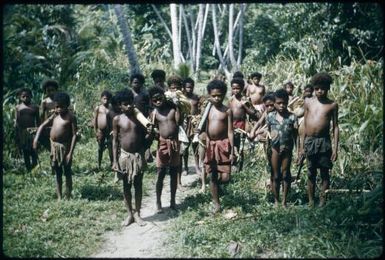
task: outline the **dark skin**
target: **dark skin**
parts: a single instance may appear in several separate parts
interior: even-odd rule
[[[142,153],[143,144],[148,136],[145,129],[136,118],[134,112],[133,107],[129,104],[133,102],[127,101],[120,102],[120,108],[123,112],[122,114],[118,115],[113,118],[113,164],[112,169],[115,171],[121,171],[118,162],[118,141],[120,144],[121,149],[129,153]],[[142,186],[143,172],[141,172],[134,177],[133,182],[135,190],[135,214],[133,211],[131,190],[132,182],[128,183],[128,174],[123,174],[123,188],[124,202],[127,209],[128,215],[123,225],[127,226],[135,221],[138,225],[143,226],[146,224],[140,215],[142,199]]]
[[[225,94],[219,89],[212,89],[209,94],[211,98],[212,106],[208,115],[207,122],[208,125],[207,130],[207,138],[210,140],[222,140],[228,138],[230,143],[231,149],[230,157],[231,163],[233,163],[234,145],[233,122],[233,118],[231,109],[223,105],[223,102]],[[214,213],[220,212],[220,204],[219,199],[218,188],[220,183],[225,183],[229,182],[230,178],[230,174],[226,173],[219,174],[218,172],[211,172],[211,176],[210,187],[214,204]]]
[[[257,112],[254,108],[246,99],[242,99],[242,97],[243,87],[237,83],[233,83],[231,86],[232,90],[232,99],[230,99],[229,106],[232,112],[233,116],[233,121],[245,121],[246,119],[246,115],[255,116]],[[239,151],[239,144],[238,144],[234,146],[235,154],[236,154],[242,157],[243,155],[242,156],[243,151]]]
[[[105,143],[109,138],[108,134],[110,133],[107,121],[107,115],[110,109],[110,101],[107,96],[102,96],[101,99],[101,104],[96,107],[94,111],[94,118],[93,122],[95,133],[97,137],[98,143],[98,166],[99,170],[101,167],[101,163],[103,154],[105,147]],[[110,162],[111,166],[113,161],[112,154],[112,149],[111,142],[107,142],[107,146],[109,154]]]
[[[149,114],[149,108],[150,102],[148,94],[143,91],[143,82],[136,78],[134,78],[131,82],[131,86],[133,91],[134,97],[134,103],[135,107],[139,109],[143,114],[146,118]]]
[[[72,174],[71,169],[73,154],[77,139],[76,137],[77,129],[77,122],[76,118],[72,113],[68,111],[68,105],[55,102],[55,113],[40,125],[37,131],[33,144],[33,147],[36,151],[37,147],[38,140],[44,128],[52,124],[52,127],[50,131],[50,139],[55,142],[63,144],[67,147],[69,147],[65,153],[64,167],[54,166],[52,168],[56,175],[56,184],[58,200],[62,200],[62,178],[63,170],[65,175],[66,181],[66,195],[67,199],[71,198],[72,186]]]
[[[53,114],[54,114],[55,109],[55,105],[53,99],[54,94],[56,93],[58,89],[54,86],[49,85],[45,88],[45,92],[46,98],[43,99],[40,106],[40,111],[41,113],[40,118],[40,122],[44,122],[47,119]],[[42,145],[48,150],[50,150],[50,146],[49,135],[51,125],[48,125],[42,134],[41,141]]]
[[[292,151],[285,151],[280,153],[274,148],[272,148],[272,156],[271,161],[273,174],[272,178],[272,187],[275,203],[276,208],[279,203],[279,193],[281,180],[283,180],[283,193],[282,206],[285,207],[287,206],[287,195],[291,184],[290,167],[292,159]],[[291,113],[287,109],[287,100],[280,98],[276,97],[275,102],[275,108],[278,112],[276,118],[279,123],[282,123],[284,119],[289,117]],[[297,134],[294,127],[293,137],[294,141]]]
[[[20,136],[21,132],[28,128],[38,127],[39,123],[39,108],[37,105],[31,104],[31,95],[26,91],[21,92],[19,98],[22,103],[16,106],[16,115],[15,119],[16,123],[16,137],[17,135],[16,141],[20,140]],[[25,164],[27,171],[29,171],[37,165],[37,154],[35,150],[31,149],[26,149],[23,146],[22,151],[23,155]],[[29,144],[30,148],[32,148],[31,145],[33,144]]]
[[[190,115],[198,115],[199,113],[199,106],[198,108],[199,102],[199,96],[195,94],[194,93],[194,85],[189,82],[187,82],[184,87],[184,92],[189,101],[190,101],[191,107]],[[194,155],[195,163],[195,167],[197,174],[201,175],[201,172],[199,168],[199,155],[197,151],[198,143],[192,143],[192,147]],[[184,169],[183,173],[187,174],[188,170],[188,155],[189,157],[188,149],[191,142],[190,142],[183,156],[184,168]]]
[[[305,99],[304,108],[305,112],[304,116],[305,136],[325,136],[329,134],[331,126],[330,123],[332,121],[333,142],[333,146],[331,158],[332,163],[336,161],[338,153],[339,132],[338,121],[338,104],[327,97],[328,87],[322,86],[314,86],[315,97]],[[313,169],[309,169],[307,186],[308,185],[309,206],[314,206],[314,198],[316,183],[317,168]],[[330,182],[330,174],[328,168],[320,168],[320,171],[322,182],[320,201],[320,206],[325,205],[325,191],[329,188]],[[303,145],[302,143],[299,156],[303,153]]]
[[[156,94],[150,99],[154,107],[154,111],[151,111],[150,118],[154,118],[154,124],[157,126],[160,136],[165,139],[177,139],[178,135],[178,127],[177,122],[179,122],[180,116],[178,110],[168,105],[165,101],[165,96],[160,94]],[[157,200],[156,202],[157,212],[160,213],[162,212],[161,196],[163,187],[163,182],[167,171],[167,167],[157,168],[156,195]],[[177,186],[177,174],[179,170],[179,167],[169,167],[170,179],[170,185],[171,195],[170,208],[176,210],[176,205],[175,198]],[[152,114],[155,113],[155,116]]]
[[[298,132],[297,143],[297,147],[302,147],[304,141],[305,133],[305,129],[303,117],[301,120],[299,122]],[[304,100],[312,97],[313,91],[311,88],[306,88],[304,89],[303,98]],[[304,116],[304,109],[302,109],[303,111],[303,113],[299,114],[298,117],[302,117]],[[300,162],[299,157],[297,157],[297,164],[301,163]]]
[[[246,96],[250,97],[252,104],[255,106],[263,103],[263,97],[265,94],[265,88],[264,86],[259,84],[261,78],[255,77],[254,77],[250,80],[252,80],[252,84],[248,85],[246,92]]]

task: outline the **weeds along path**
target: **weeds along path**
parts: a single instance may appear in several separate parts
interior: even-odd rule
[[[178,214],[169,209],[170,195],[169,175],[166,175],[162,193],[162,205],[164,209],[163,213],[157,215],[155,205],[156,201],[155,188],[155,184],[156,178],[151,179],[147,192],[148,196],[143,197],[141,216],[148,223],[144,226],[140,227],[138,224],[134,223],[126,227],[122,227],[121,232],[110,232],[105,234],[105,241],[100,251],[91,256],[99,258],[117,258],[140,257],[149,258],[164,257],[165,250],[162,245],[166,237],[166,230],[173,222],[177,218]],[[177,206],[181,204],[186,196],[194,192],[191,186],[199,180],[199,176],[190,168],[190,173],[186,176],[182,176],[182,181],[185,191],[177,190],[176,197]]]

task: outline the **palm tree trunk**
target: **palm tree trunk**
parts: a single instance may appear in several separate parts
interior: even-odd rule
[[[123,36],[123,42],[124,40],[126,54],[128,58],[129,63],[131,67],[131,74],[136,73],[141,73],[140,67],[138,61],[134,46],[133,45],[130,31],[126,22],[125,16],[124,15],[122,11],[122,5],[118,4],[113,6],[118,20],[118,24],[121,32]]]
[[[178,30],[178,19],[177,8],[176,4],[170,4],[171,28],[172,26],[172,34],[173,52],[174,62],[173,66],[176,70],[181,62],[180,49],[178,35],[179,35]]]

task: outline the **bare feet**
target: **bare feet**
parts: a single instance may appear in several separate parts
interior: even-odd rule
[[[163,209],[162,208],[161,203],[157,203],[156,207],[156,211],[158,214],[163,213]]]
[[[274,204],[274,208],[278,208],[279,206],[279,202],[277,200]]]
[[[134,221],[140,226],[145,226],[147,223],[141,218],[139,213],[137,212],[135,213],[134,214]]]
[[[177,211],[177,210],[175,202],[171,202],[170,205],[170,209],[176,211]]]
[[[310,201],[309,200],[308,206],[309,208],[313,208],[314,206],[314,200]]]
[[[122,225],[124,226],[128,226],[134,222],[134,219],[132,215],[130,213],[127,218],[123,221]]]
[[[219,213],[220,213],[221,209],[220,204],[214,204],[213,214],[215,215]]]
[[[184,176],[188,175],[188,171],[187,170],[183,170],[185,171],[182,171],[182,175]]]

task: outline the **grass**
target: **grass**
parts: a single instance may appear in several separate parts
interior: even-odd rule
[[[87,144],[84,140],[75,149],[73,172],[73,199],[57,202],[55,190],[55,181],[50,169],[48,159],[49,155],[47,151],[40,152],[41,168],[37,168],[31,173],[26,173],[20,160],[4,158],[3,193],[3,252],[7,257],[86,257],[96,252],[102,243],[103,235],[108,231],[119,231],[121,221],[125,218],[126,211],[123,201],[121,182],[113,183],[113,174],[108,168],[108,157],[105,152],[102,170],[98,172],[94,170],[96,166],[96,141],[91,140]],[[152,195],[147,192],[150,181],[155,175],[146,173],[144,179],[144,196]],[[151,166],[148,171],[154,171]]]
[[[370,194],[355,195],[351,194],[331,198],[326,206],[322,208],[309,209],[306,204],[306,194],[303,176],[301,187],[294,187],[291,192],[289,198],[290,203],[287,209],[272,207],[272,199],[270,194],[266,197],[261,185],[267,177],[263,172],[263,164],[259,161],[247,170],[233,175],[233,181],[226,188],[226,193],[221,199],[223,214],[214,217],[210,214],[211,206],[211,200],[210,193],[198,194],[186,198],[179,217],[170,232],[170,239],[164,243],[173,246],[171,257],[203,257],[226,258],[231,257],[256,258],[303,258],[349,257],[369,258],[381,256],[383,248],[382,241],[383,222],[382,203],[382,187],[380,183]],[[238,243],[240,251],[230,251],[229,247],[231,243]],[[226,218],[227,213],[231,210],[236,213],[236,218]]]

